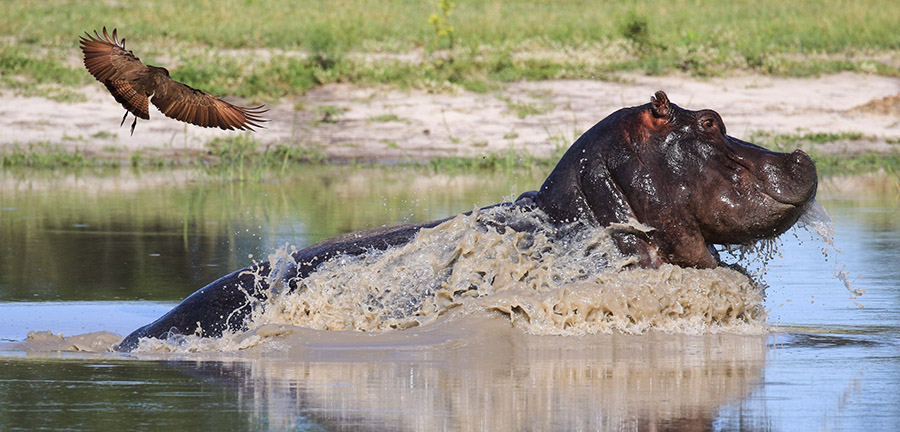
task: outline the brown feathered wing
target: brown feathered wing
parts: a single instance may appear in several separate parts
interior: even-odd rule
[[[224,101],[214,96],[171,79],[165,69],[144,64],[130,51],[125,50],[124,39],[118,40],[116,28],[110,36],[104,26],[102,36],[95,31],[93,36],[87,33],[80,40],[83,53],[85,66],[96,79],[105,85],[119,103],[136,116],[145,119],[149,119],[148,98],[152,95],[151,102],[164,114],[169,117],[203,127],[217,127],[228,130],[235,129],[250,130],[267,121],[260,116],[267,111],[262,105],[253,107],[240,107]]]
[[[151,101],[162,113],[169,117],[203,127],[216,127],[228,130],[235,129],[246,130],[261,127],[260,123],[268,121],[259,116],[267,111],[262,105],[253,107],[243,107],[231,104],[203,91],[195,89],[172,79],[167,74],[158,74],[154,77],[155,85],[154,92]]]
[[[134,86],[139,76],[149,73],[149,69],[130,51],[124,49],[124,40],[118,40],[115,28],[111,37],[104,26],[102,37],[95,29],[94,36],[87,33],[79,39],[84,56],[84,63],[89,72],[100,82],[105,85],[115,99],[134,115],[143,119],[149,119],[148,98],[146,94],[138,91]]]

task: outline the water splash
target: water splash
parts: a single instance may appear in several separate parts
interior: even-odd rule
[[[530,334],[581,335],[600,333],[644,333],[654,331],[694,334],[726,332],[759,333],[767,330],[761,290],[747,275],[729,268],[697,269],[666,265],[658,269],[633,268],[637,258],[620,254],[611,235],[616,231],[646,229],[638,225],[602,227],[553,225],[542,212],[511,206],[499,206],[457,216],[433,228],[422,229],[411,242],[385,250],[372,250],[357,256],[341,255],[324,262],[305,278],[285,279],[296,268],[287,245],[268,257],[273,268],[267,277],[272,288],[266,301],[257,305],[248,317],[248,331],[236,334],[227,333],[217,342],[202,341],[197,335],[172,335],[170,340],[142,342],[137,351],[239,350],[261,343],[259,329],[273,325],[307,329],[382,332],[432,325],[448,316],[487,316],[507,321]]]
[[[851,295],[850,299],[855,299],[865,293],[865,290],[854,287],[846,271],[846,267],[838,264],[841,251],[834,245],[834,231],[832,219],[823,206],[814,200],[806,204],[795,226],[793,233],[795,238],[802,243],[801,239],[797,234],[797,229],[804,229],[812,235],[819,237],[824,244],[820,249],[824,258],[827,262],[830,257],[834,257],[832,275],[841,282]],[[746,272],[752,279],[758,282],[763,290],[766,288],[765,277],[768,270],[768,264],[776,258],[782,258],[780,251],[781,237],[762,239],[747,245],[717,245],[718,250],[731,256]]]
[[[767,287],[765,280],[768,270],[769,263],[776,259],[783,257],[780,251],[781,242],[780,238],[764,238],[750,244],[726,245],[717,245],[717,249],[720,253],[724,253],[732,257],[737,266],[743,270],[750,278],[758,283],[763,290]]]
[[[421,230],[411,243],[385,250],[375,250],[356,256],[341,255],[323,263],[307,277],[291,281],[297,288],[292,292],[273,295],[265,308],[259,308],[251,315],[251,330],[260,325],[281,324],[323,330],[383,331],[429,325],[451,310],[467,314],[490,312],[533,334],[643,333],[652,330],[686,333],[703,333],[723,331],[762,331],[765,315],[760,291],[744,274],[727,268],[700,270],[667,265],[657,270],[635,269],[636,258],[620,254],[611,235],[614,231],[644,229],[640,226],[593,227],[552,225],[541,212],[512,207],[497,207],[455,217],[436,227]],[[291,255],[284,251],[269,258],[280,267],[291,268],[283,261]]]
[[[834,232],[832,220],[824,207],[816,200],[812,200],[804,206],[803,212],[800,217],[797,223],[796,227],[806,229],[818,235],[828,246],[834,247]]]
[[[803,228],[819,236],[826,245],[821,248],[823,256],[828,260],[829,254],[834,255],[834,261],[832,273],[834,277],[841,281],[846,289],[851,294],[850,298],[855,299],[864,294],[865,290],[854,287],[846,271],[846,266],[839,264],[840,249],[836,248],[834,242],[834,230],[832,220],[830,216],[822,205],[815,200],[806,204],[797,224],[797,228]]]

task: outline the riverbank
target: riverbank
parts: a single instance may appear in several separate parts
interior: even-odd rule
[[[554,80],[512,83],[489,93],[463,91],[435,93],[394,87],[329,84],[269,105],[267,127],[251,134],[198,128],[165,117],[151,105],[151,121],[139,121],[133,137],[127,126],[118,127],[124,111],[98,83],[77,90],[86,100],[79,102],[63,102],[41,97],[24,97],[5,91],[0,98],[0,151],[4,165],[47,166],[82,164],[182,165],[232,163],[263,158],[274,164],[298,161],[321,161],[393,163],[415,163],[437,159],[529,158],[553,160],[590,126],[619,108],[647,103],[655,90],[665,90],[673,102],[687,109],[712,108],[721,114],[730,134],[771,148],[790,149],[799,147],[819,157],[840,160],[875,154],[894,157],[900,154],[900,78],[848,73],[809,78],[785,78],[755,75],[708,79],[685,76],[618,75],[614,81],[580,80]]]

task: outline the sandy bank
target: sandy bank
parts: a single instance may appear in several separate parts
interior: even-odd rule
[[[253,137],[265,145],[301,146],[327,154],[330,158],[387,161],[421,160],[439,156],[473,156],[510,150],[526,151],[535,156],[547,156],[560,146],[566,146],[591,125],[621,107],[645,104],[654,90],[665,89],[672,101],[688,109],[714,108],[721,114],[731,135],[746,138],[752,133],[799,134],[814,132],[860,133],[866,138],[858,141],[825,143],[818,151],[833,153],[869,151],[897,152],[900,139],[900,78],[844,73],[814,78],[784,78],[756,76],[704,79],[677,76],[655,77],[626,74],[620,82],[569,80],[515,83],[493,93],[433,94],[417,90],[404,91],[385,87],[362,87],[348,84],[326,85],[303,96],[271,104],[270,123]],[[21,97],[5,92],[0,98],[0,151],[41,141],[94,155],[106,154],[127,159],[135,150],[156,157],[176,157],[205,150],[207,141],[235,133],[199,128],[168,119],[151,106],[151,121],[139,121],[134,137],[129,135],[128,126],[118,127],[124,111],[98,83],[79,90],[87,96],[86,102],[68,103],[33,97]]]

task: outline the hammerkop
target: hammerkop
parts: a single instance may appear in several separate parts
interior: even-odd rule
[[[251,107],[243,107],[231,104],[207,93],[171,79],[167,69],[145,64],[124,46],[125,39],[119,40],[115,28],[110,36],[104,26],[101,35],[95,30],[93,36],[85,32],[85,37],[79,38],[84,57],[84,63],[89,72],[108,89],[115,99],[127,109],[120,126],[124,123],[129,112],[136,116],[130,130],[133,136],[138,117],[149,120],[148,99],[166,116],[202,127],[216,127],[228,130],[251,130],[267,120],[260,116],[268,110],[262,105]]]

